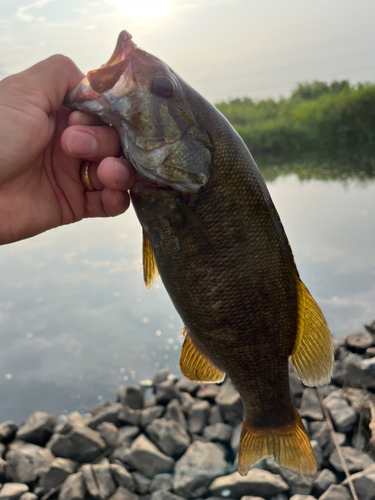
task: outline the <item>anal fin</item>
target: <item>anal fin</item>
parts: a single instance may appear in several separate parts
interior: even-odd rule
[[[145,231],[143,229],[143,273],[146,290],[150,289],[154,281],[159,275],[156,263],[155,258],[151,245],[150,241]]]
[[[275,428],[266,428],[253,427],[244,420],[241,433],[239,452],[238,472],[242,475],[246,475],[252,466],[264,458],[272,456],[279,465],[300,474],[311,476],[315,474],[317,467],[316,460],[307,435],[298,412],[295,410],[295,419],[289,424]]]
[[[334,356],[333,355],[333,347],[331,335],[327,324],[322,312],[304,284],[303,284],[296,275],[298,302],[298,314],[297,335],[292,353],[290,357],[297,375],[306,386],[315,386],[328,384],[331,380]]]
[[[225,374],[211,363],[211,361],[204,357],[194,345],[186,329],[184,329],[183,333],[185,337],[184,343],[182,347],[180,362],[180,368],[183,375],[190,380],[197,381],[204,383],[218,383],[223,381]]]

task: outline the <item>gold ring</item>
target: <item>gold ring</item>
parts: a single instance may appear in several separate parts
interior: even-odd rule
[[[93,187],[93,186],[90,180],[89,173],[89,169],[91,162],[86,160],[81,163],[80,170],[80,176],[82,184],[86,191],[92,192],[97,190]]]

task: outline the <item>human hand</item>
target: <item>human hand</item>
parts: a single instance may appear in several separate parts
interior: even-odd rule
[[[101,217],[117,215],[124,212],[129,206],[128,190],[134,182],[135,176],[133,169],[126,160],[117,158],[121,152],[116,130],[109,126],[102,126],[98,119],[79,112],[70,113],[62,104],[64,97],[84,77],[72,60],[61,55],[55,55],[18,74],[10,76],[0,81],[0,245],[30,237],[52,228],[78,221],[85,217]],[[91,161],[89,169],[90,180],[96,191],[89,192],[84,189],[80,177],[81,159]]]

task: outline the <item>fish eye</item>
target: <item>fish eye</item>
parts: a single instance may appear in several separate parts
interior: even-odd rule
[[[175,90],[175,86],[172,80],[165,76],[157,76],[152,82],[151,86],[151,90],[153,94],[159,97],[165,98],[169,98],[173,97]]]

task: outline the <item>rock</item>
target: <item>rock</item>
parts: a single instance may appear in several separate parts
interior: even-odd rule
[[[29,492],[25,492],[27,493],[23,493],[19,499],[20,500],[38,500],[38,496],[36,494]]]
[[[351,475],[351,479],[353,483],[354,488],[360,500],[375,500],[375,465],[372,465],[361,472]],[[348,479],[346,479],[342,484],[349,490]]]
[[[322,448],[321,448],[316,440],[311,440],[311,445],[316,459],[318,471],[321,467],[323,462],[323,455]]]
[[[6,457],[6,475],[9,480],[18,483],[30,483],[36,481],[40,475],[48,470],[54,458],[51,452],[46,449],[33,444],[24,444],[18,448],[13,449],[7,452]]]
[[[145,435],[141,434],[133,443],[128,453],[127,459],[132,466],[138,471],[149,477],[152,477],[159,473],[169,472],[173,469],[174,463],[173,459],[160,452],[152,442],[147,439]]]
[[[167,369],[162,369],[164,370],[160,370],[154,377],[152,381],[152,385],[155,387],[156,387],[161,383],[167,380],[169,375],[169,370]]]
[[[110,456],[112,460],[118,459],[122,462],[126,461],[129,451],[129,449],[136,438],[140,433],[140,428],[133,426],[124,426],[119,429],[118,433],[117,446],[113,451]]]
[[[225,421],[231,425],[236,425],[240,422],[242,422],[242,418],[243,410],[242,402],[238,393],[231,381],[227,378],[224,383],[221,387],[215,401],[219,407]]]
[[[82,472],[78,472],[69,476],[68,476],[60,490],[58,498],[60,500],[85,500],[86,492],[86,486],[84,481]]]
[[[86,421],[79,413],[75,411],[67,415],[60,415],[58,419],[58,423],[55,428],[54,433],[66,434],[68,432],[74,427],[81,427],[86,425]]]
[[[333,392],[323,400],[324,404],[329,412],[335,429],[339,432],[346,433],[352,430],[353,427],[357,420],[357,414],[355,410],[351,407],[343,397],[339,391]]]
[[[173,381],[169,380],[165,380],[157,385],[156,392],[156,398],[157,404],[167,405],[171,400],[178,397],[178,392]]]
[[[346,464],[350,473],[358,472],[363,470],[368,467],[374,464],[374,462],[368,454],[361,451],[353,448],[349,446],[342,446],[341,450],[346,462]],[[344,472],[344,470],[336,448],[329,457],[329,461],[332,466],[336,471],[340,472]]]
[[[74,473],[76,469],[75,463],[69,460],[62,458],[55,458],[51,463],[49,468],[43,478],[42,483],[42,487],[44,492],[46,493],[62,484],[69,475]]]
[[[6,450],[6,447],[4,443],[0,442],[0,458],[3,458],[4,455]]]
[[[218,441],[227,444],[230,442],[232,436],[233,428],[228,424],[220,423],[215,424],[206,426],[203,430],[203,436],[207,438],[211,441]]]
[[[183,392],[179,394],[179,400],[183,411],[187,416],[190,412],[192,407],[196,401],[189,393],[185,393]]]
[[[142,409],[144,402],[144,394],[141,388],[137,387],[129,386],[122,386],[118,388],[117,397],[117,401],[123,405],[125,405],[135,410]]]
[[[363,451],[367,448],[367,441],[365,437],[362,433],[360,434],[356,433],[352,435],[351,443],[352,447],[358,450]]]
[[[293,405],[297,408],[299,408],[302,395],[303,391],[303,386],[301,382],[295,372],[290,372],[289,375],[289,382],[290,394]]]
[[[104,422],[109,422],[115,425],[119,425],[120,421],[119,418],[119,414],[123,407],[120,403],[115,403],[117,404],[108,405],[98,412],[92,417],[88,420],[87,425],[92,429],[96,429],[98,425]]]
[[[166,455],[177,458],[181,456],[186,450],[190,444],[190,438],[185,429],[179,423],[174,420],[168,420],[164,418],[156,419],[146,427],[146,432],[151,439]]]
[[[81,469],[83,476],[88,492],[94,499],[99,500],[105,500],[109,497],[114,493],[116,489],[116,485],[113,479],[110,467],[96,464],[92,465],[83,465]]]
[[[209,425],[213,425],[219,423],[223,423],[223,419],[219,408],[217,405],[213,405],[215,406],[211,406],[209,411],[208,422]]]
[[[329,487],[330,486],[337,483],[337,479],[335,475],[331,470],[327,469],[323,469],[315,479],[314,478],[313,485],[313,492],[315,492],[317,496],[319,496],[323,494]]]
[[[150,397],[144,402],[143,409],[149,408],[157,405],[156,397],[157,396],[153,395]]]
[[[160,490],[155,492],[151,494],[150,500],[185,500],[184,498],[169,491],[164,490]]]
[[[114,480],[118,486],[121,486],[131,491],[135,491],[135,486],[134,479],[131,473],[124,467],[120,465],[116,464],[111,464],[110,466]]]
[[[115,492],[108,500],[139,500],[140,498],[139,496],[127,489],[123,487],[118,487]]]
[[[87,427],[73,427],[66,435],[54,434],[46,446],[52,451],[52,453],[56,456],[73,460],[80,462],[90,462],[97,458],[106,448],[106,444],[98,432]]]
[[[342,364],[344,381],[345,385],[352,387],[366,388],[371,390],[375,390],[375,357],[366,359],[362,359],[361,356],[355,354],[345,359]]]
[[[134,482],[136,491],[142,495],[147,494],[150,490],[150,486],[151,480],[140,473],[136,471],[132,473],[132,475]]]
[[[196,397],[200,399],[205,399],[214,402],[220,390],[220,386],[216,384],[207,384],[205,385],[200,387],[197,392],[195,396]]]
[[[140,425],[144,428],[154,420],[154,419],[159,418],[164,414],[165,408],[164,406],[160,405],[156,405],[142,410],[140,416]]]
[[[313,496],[311,495],[307,495],[297,494],[290,497],[290,500],[315,500],[317,499]]]
[[[329,439],[328,442],[325,447],[323,452],[323,456],[326,458],[330,456],[332,452],[336,449],[335,443],[334,443],[332,434],[330,433]],[[341,447],[347,444],[346,435],[347,434],[336,432],[335,433],[336,440],[339,446]]]
[[[289,486],[290,492],[291,495],[300,494],[305,495],[309,495],[312,490],[313,481],[313,477],[300,475],[287,469],[280,467],[272,458],[267,458],[265,461],[267,469],[273,473],[273,474],[280,475],[283,479]]]
[[[366,349],[373,346],[373,340],[371,336],[360,333],[353,333],[346,336],[346,345],[350,351],[361,354],[365,353]]]
[[[255,496],[250,496],[246,495],[242,497],[241,496],[241,500],[264,500],[264,498],[263,497]],[[215,499],[215,497],[211,497],[212,499],[213,500]]]
[[[329,427],[327,421],[314,421],[309,424],[310,438],[312,440],[316,440],[322,449],[326,446],[330,439],[331,435]]]
[[[306,388],[303,393],[301,400],[301,404],[299,410],[300,416],[307,419],[308,421],[312,420],[316,420],[320,421],[324,420],[324,416],[322,408],[315,388]]]
[[[371,347],[366,350],[365,357],[368,358],[375,357],[375,347]]]
[[[322,494],[319,498],[319,500],[352,500],[352,497],[348,490],[343,486],[341,485],[331,485],[326,492]],[[362,500],[362,497],[360,497],[361,499]]]
[[[180,425],[184,428],[186,428],[187,422],[186,424],[186,419],[178,399],[172,399],[167,405],[165,414],[165,418],[168,420],[174,420]]]
[[[53,433],[55,427],[57,423],[57,419],[51,415],[45,412],[36,411],[26,420],[25,424],[21,426],[18,430],[16,434],[16,439],[18,439],[38,445],[44,446],[50,438]]]
[[[225,459],[225,453],[216,445],[212,443],[203,443],[198,440],[191,444],[186,452],[175,465],[175,473],[173,483],[173,489],[179,495],[190,498],[196,498],[205,495],[212,480],[226,473],[228,469],[228,464]]]
[[[91,416],[93,416],[97,415],[100,412],[107,407],[108,407],[114,404],[112,401],[108,400],[103,400],[88,411],[90,412]]]
[[[139,425],[141,413],[140,410],[135,410],[129,407],[130,406],[123,405],[118,415],[119,421],[123,424],[125,424],[137,426]]]
[[[251,469],[246,476],[240,476],[238,472],[233,473],[227,476],[217,478],[212,483],[210,487],[210,493],[217,496],[235,498],[233,499],[238,499],[245,495],[260,495],[268,498],[269,497],[278,493],[288,490],[288,484],[278,475],[273,474],[269,471],[258,469]]]
[[[12,421],[6,421],[0,424],[0,442],[7,443],[13,440],[15,435],[18,428],[18,426]]]
[[[118,441],[118,433],[119,435],[118,429],[113,423],[107,422],[103,422],[98,425],[96,430],[100,433],[100,435],[107,445],[107,446],[112,447],[116,445]]]
[[[6,480],[6,462],[4,459],[0,458],[0,484],[4,483]]]
[[[22,483],[8,483],[4,484],[0,491],[0,499],[3,500],[19,500],[22,494],[23,494],[29,491],[29,489],[27,485]]]
[[[172,490],[173,486],[173,477],[171,474],[165,473],[163,474],[159,474],[155,476],[152,480],[150,484],[150,492],[152,493],[159,490],[169,491]]]
[[[367,325],[366,324],[364,325],[366,329],[370,334],[375,335],[375,320],[372,321],[372,322]]]
[[[188,379],[180,379],[175,385],[177,390],[183,392],[187,392],[191,395],[194,396],[199,388],[200,388],[200,386],[199,382],[187,380]]]
[[[189,415],[188,422],[188,429],[191,434],[197,433],[197,434],[201,433],[203,429],[207,424],[208,417],[209,413],[210,405],[208,401],[196,401],[191,408]]]
[[[241,438],[242,422],[235,427],[233,431],[230,445],[234,455],[238,455],[237,454],[239,450],[240,436]]]
[[[337,386],[342,387],[344,383],[344,379],[342,367],[342,362],[340,361],[334,361],[332,375],[332,382],[337,385]]]

